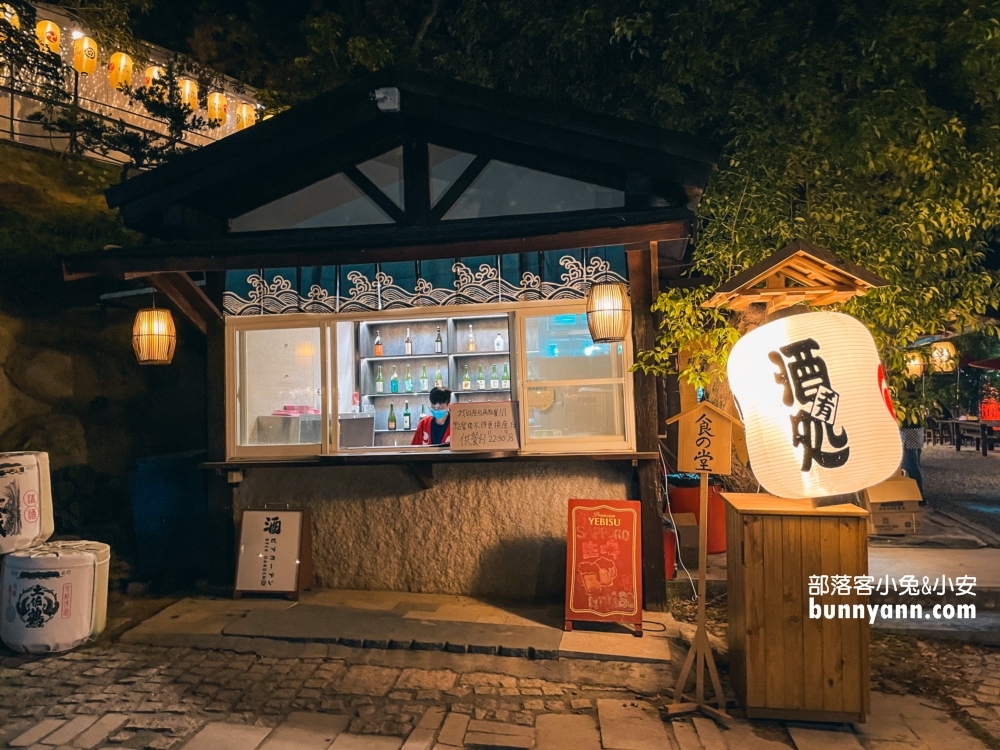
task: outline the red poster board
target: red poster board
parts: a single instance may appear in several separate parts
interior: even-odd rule
[[[634,624],[636,635],[641,634],[642,611],[640,506],[638,502],[618,500],[569,500],[568,515],[565,629],[571,630],[573,621],[619,622]]]

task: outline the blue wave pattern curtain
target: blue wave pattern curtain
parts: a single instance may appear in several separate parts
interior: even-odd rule
[[[496,256],[482,256],[453,259],[372,264],[232,270],[227,272],[224,312],[235,316],[298,313],[346,313],[447,305],[502,303],[521,301],[582,299],[593,281],[613,280],[627,284],[627,265],[623,245]]]

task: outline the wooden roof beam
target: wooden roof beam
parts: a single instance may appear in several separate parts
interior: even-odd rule
[[[173,272],[150,274],[148,278],[152,286],[171,301],[181,314],[205,335],[209,323],[213,319],[221,321],[223,319],[220,311],[199,286],[197,286],[187,273]]]

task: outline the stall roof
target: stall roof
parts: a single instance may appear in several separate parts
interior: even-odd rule
[[[372,261],[393,257],[450,257],[458,250],[503,254],[549,248],[658,241],[665,261],[680,261],[692,231],[693,214],[713,168],[719,149],[699,139],[638,123],[571,109],[422,74],[384,70],[328,93],[108,189],[108,205],[119,209],[125,224],[157,240],[135,248],[116,248],[66,259],[70,273],[225,269],[259,265]],[[522,198],[522,208],[481,209],[483,194],[500,186],[513,193],[524,174],[533,180],[531,198]],[[353,217],[329,220],[332,190],[366,203]],[[456,156],[457,170],[444,182],[432,174],[438,159]],[[543,206],[531,205],[535,196],[556,194],[563,185],[577,200],[550,200]],[[376,101],[377,90],[398,93],[398,108]],[[402,176],[390,191],[381,179],[389,168]]]

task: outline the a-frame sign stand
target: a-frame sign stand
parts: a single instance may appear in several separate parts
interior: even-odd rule
[[[702,402],[669,420],[667,424],[679,421],[678,448],[678,471],[700,475],[699,566],[697,629],[673,692],[673,703],[666,707],[669,715],[677,715],[694,711],[701,711],[715,719],[728,722],[730,718],[725,710],[726,702],[708,638],[706,605],[707,571],[708,482],[710,473],[727,474],[731,473],[732,428],[734,424],[743,427],[737,419],[707,402]],[[717,708],[713,708],[705,696],[705,669],[707,665]],[[685,699],[684,689],[693,668],[695,672],[695,694],[693,700]]]

